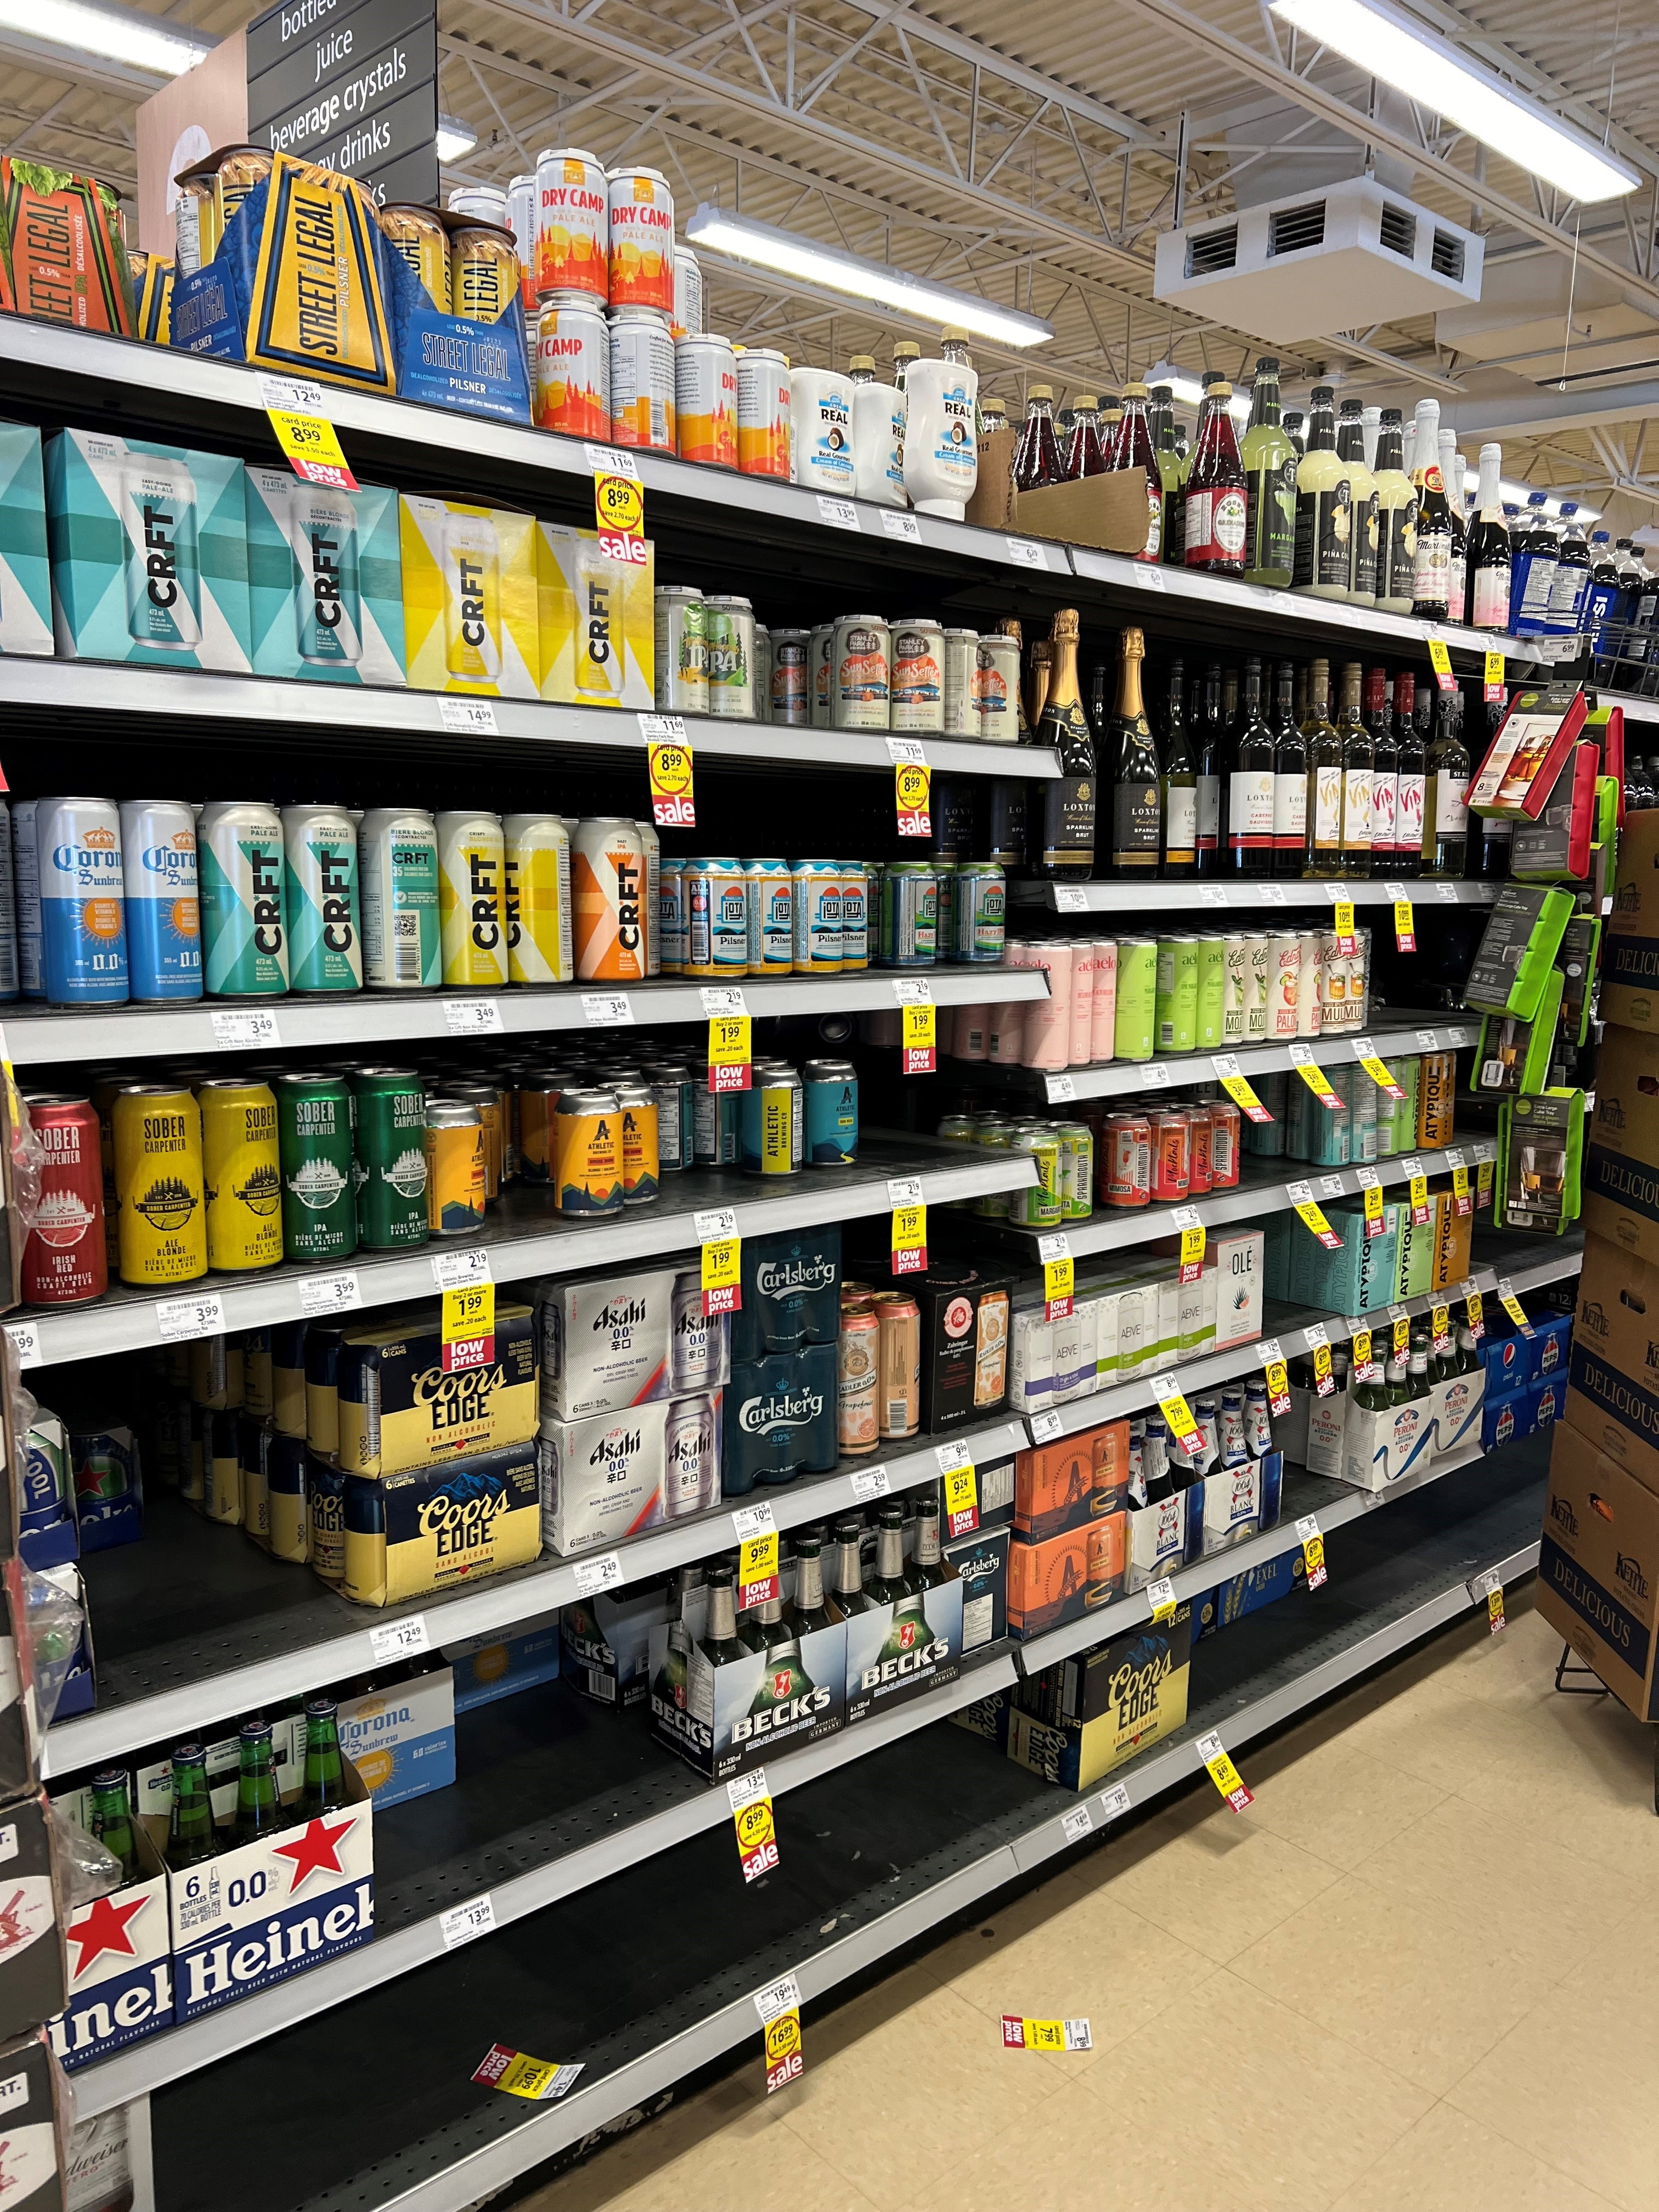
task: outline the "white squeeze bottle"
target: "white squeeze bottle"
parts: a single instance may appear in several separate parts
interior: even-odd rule
[[[854,495],[854,471],[852,419],[854,386],[850,376],[844,372],[796,368],[790,372],[790,400],[792,463],[794,481],[821,493],[849,498]]]
[[[902,507],[906,502],[903,476],[904,400],[897,386],[878,382],[872,356],[852,356],[848,367],[853,386],[853,431],[855,498]]]
[[[905,382],[907,419],[904,444],[904,486],[916,510],[961,520],[977,480],[977,376],[970,363],[965,331],[948,327],[942,332],[942,358],[915,360],[908,367]]]

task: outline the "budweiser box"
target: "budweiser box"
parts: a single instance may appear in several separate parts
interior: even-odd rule
[[[1582,1216],[1588,1231],[1650,1264],[1659,1265],[1659,1055],[1650,1037],[1610,1024],[1604,1031],[1595,1077],[1595,1105],[1582,1176]],[[1632,820],[1639,823],[1646,817],[1638,812]]]
[[[1161,1626],[1149,1622],[1044,1672],[1038,1699],[1049,1717],[1016,1705],[1008,1716],[1007,1753],[1017,1763],[1066,1790],[1081,1791],[1184,1725],[1187,1717],[1192,1629],[1191,1607],[1182,1603],[1171,1620]]]
[[[1601,1453],[1659,1491],[1659,1269],[1593,1235],[1586,1240],[1569,1362],[1569,1387],[1565,1405],[1565,1419]]]
[[[538,1402],[536,1346],[532,1310],[526,1304],[498,1300],[495,1307],[494,1356],[485,1365],[444,1372],[441,1309],[432,1307],[346,1330],[340,1346],[337,1376],[339,1463],[348,1474],[387,1475],[529,1442],[536,1432]]]
[[[1541,1616],[1559,1632],[1571,1648],[1639,1719],[1659,1718],[1654,1678],[1656,1651],[1656,1591],[1659,1591],[1659,1496],[1638,1474],[1605,1455],[1588,1450],[1572,1426],[1562,1425],[1554,1434],[1541,1534],[1536,1601]]]
[[[1604,1022],[1651,1035],[1659,1030],[1659,809],[1629,813],[1620,834],[1612,908],[1604,927],[1600,1012]]]

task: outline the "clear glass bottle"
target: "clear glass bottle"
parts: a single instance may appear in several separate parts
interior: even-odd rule
[[[1247,488],[1247,551],[1243,574],[1247,580],[1282,588],[1291,584],[1294,562],[1297,452],[1281,423],[1279,358],[1263,356],[1257,360],[1249,421],[1240,447]]]
[[[1444,620],[1450,604],[1451,518],[1442,477],[1439,449],[1439,411],[1437,401],[1431,398],[1417,403],[1412,481],[1417,495],[1416,543],[1413,581],[1412,615],[1421,620]]]
[[[1427,877],[1462,878],[1466,868],[1468,825],[1468,793],[1471,775],[1470,757],[1461,735],[1462,693],[1453,690],[1438,692],[1435,703],[1435,734],[1425,753],[1425,783],[1421,873]]]
[[[1370,606],[1376,602],[1378,531],[1378,503],[1375,477],[1365,461],[1361,402],[1346,398],[1341,403],[1337,440],[1337,452],[1347,471],[1350,491],[1349,541],[1351,559],[1347,595],[1351,602]]]
[[[1122,398],[1122,414],[1114,449],[1106,465],[1114,471],[1141,470],[1147,483],[1148,527],[1146,541],[1136,559],[1155,564],[1160,557],[1164,526],[1162,477],[1147,410],[1148,389],[1143,382],[1133,381],[1125,385]]]
[[[1276,672],[1273,715],[1273,828],[1272,874],[1283,878],[1300,878],[1304,866],[1306,841],[1307,744],[1293,704],[1297,671],[1290,662],[1279,662]]]
[[[1275,741],[1262,713],[1262,672],[1261,660],[1252,655],[1245,663],[1239,719],[1230,732],[1225,872],[1243,878],[1261,878],[1273,872]]]
[[[1066,481],[1073,481],[1103,473],[1105,469],[1097,398],[1092,393],[1079,394],[1073,404],[1072,428],[1064,463]]]
[[[1442,429],[1438,435],[1443,488],[1447,500],[1451,532],[1448,605],[1449,620],[1461,622],[1466,606],[1468,526],[1466,518],[1465,460],[1456,448],[1456,436],[1454,431]]]
[[[1349,663],[1342,669],[1336,726],[1341,742],[1342,781],[1340,873],[1347,876],[1369,876],[1370,866],[1372,811],[1373,751],[1370,733],[1360,714],[1363,670],[1359,663]]]

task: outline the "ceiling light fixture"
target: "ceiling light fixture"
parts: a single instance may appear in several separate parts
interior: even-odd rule
[[[1443,33],[1430,29],[1385,0],[1270,0],[1272,13],[1409,97],[1419,106],[1458,125],[1490,148],[1581,203],[1594,203],[1632,191],[1642,180],[1634,167],[1508,84],[1492,71],[1459,54]]]
[[[788,231],[702,204],[684,227],[688,243],[883,307],[916,320],[958,326],[1006,347],[1024,348],[1050,341],[1054,334],[1052,324],[974,295],[933,283],[890,265],[840,251]]]
[[[1161,362],[1147,372],[1145,380],[1149,387],[1168,386],[1174,403],[1196,410],[1204,396],[1202,384]],[[1252,404],[1249,392],[1235,387],[1229,406],[1229,413],[1239,420],[1249,416]]]
[[[439,115],[435,143],[440,163],[453,162],[475,148],[477,143],[477,134],[460,118],[441,112]],[[0,0],[0,5],[5,4],[5,0]]]
[[[0,27],[75,52],[118,62],[167,78],[178,77],[204,60],[216,42],[190,37],[161,18],[133,12],[118,12],[84,4],[82,0],[0,0]]]

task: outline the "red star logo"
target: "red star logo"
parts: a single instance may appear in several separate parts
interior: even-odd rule
[[[292,1896],[313,1871],[328,1871],[338,1875],[343,1873],[337,1856],[337,1845],[355,1825],[355,1815],[348,1815],[331,1827],[324,1819],[313,1819],[307,1823],[302,1833],[290,1842],[271,1847],[274,1855],[290,1857],[294,1868],[289,1893]]]
[[[79,1956],[73,1972],[78,1980],[91,1965],[102,1953],[136,1957],[129,1925],[148,1901],[141,1897],[120,1903],[112,1895],[96,1900],[67,1932],[67,1941],[78,1948]]]

